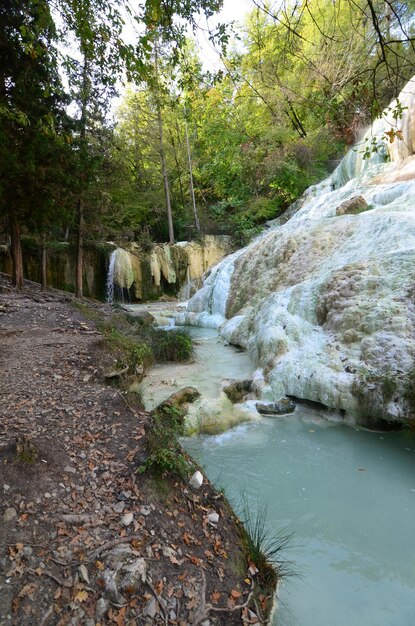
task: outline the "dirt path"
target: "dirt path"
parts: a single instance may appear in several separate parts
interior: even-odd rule
[[[147,415],[129,406],[119,390],[105,384],[103,374],[111,365],[101,347],[100,333],[71,305],[71,297],[56,293],[42,294],[34,285],[16,293],[2,277],[0,287],[0,625],[34,625],[159,624],[238,624],[260,623],[257,616],[270,602],[259,594],[252,611],[245,607],[254,586],[238,536],[238,528],[226,503],[206,483],[197,492],[179,481],[159,481],[137,473],[137,457],[142,456]],[[214,511],[219,514],[219,524],[212,524],[207,516]]]

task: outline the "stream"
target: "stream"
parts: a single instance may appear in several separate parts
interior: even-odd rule
[[[253,512],[266,505],[268,524],[272,531],[294,533],[285,558],[293,562],[297,574],[280,585],[278,611],[273,623],[279,626],[412,626],[415,616],[415,435],[402,433],[377,433],[346,425],[325,410],[299,403],[293,415],[281,417],[260,417],[215,436],[198,435],[184,440],[185,447],[204,468],[207,475],[217,487],[223,488],[237,511],[243,493]],[[154,368],[147,379],[145,395],[146,408],[151,408],[179,388],[192,384],[207,398],[218,395],[222,378],[248,378],[254,368],[247,355],[225,345],[213,329],[190,328],[196,342],[196,362],[190,365],[170,364]]]

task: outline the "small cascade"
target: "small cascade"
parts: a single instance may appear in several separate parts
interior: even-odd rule
[[[179,323],[218,328],[221,335],[233,344],[245,347],[264,376],[264,392],[270,400],[289,395],[318,402],[343,411],[365,424],[374,425],[379,416],[390,421],[404,421],[410,412],[404,396],[405,379],[414,370],[415,336],[415,312],[412,295],[415,282],[415,80],[411,80],[400,95],[366,133],[362,141],[350,151],[330,177],[307,191],[295,206],[297,210],[286,223],[277,223],[242,250],[226,258],[211,270],[202,287],[189,301],[187,312],[179,317]],[[391,375],[399,380],[397,390],[390,399],[379,391]],[[379,382],[370,386],[371,379]]]
[[[111,254],[109,262],[106,284],[106,302],[111,305],[114,303],[114,278],[116,258],[116,249]]]
[[[109,304],[113,304],[117,295],[123,304],[126,298],[129,303],[130,299],[129,291],[136,278],[135,275],[132,260],[132,255],[127,251],[121,248],[117,248],[111,253],[106,284],[106,300]]]

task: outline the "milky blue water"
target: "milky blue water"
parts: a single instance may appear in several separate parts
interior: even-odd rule
[[[293,417],[265,418],[260,422],[241,426],[220,436],[186,439],[186,448],[205,466],[207,475],[225,490],[231,501],[237,503],[243,491],[253,509],[267,503],[269,525],[276,531],[287,526],[293,533],[292,546],[286,553],[287,558],[294,561],[301,576],[285,581],[279,592],[280,607],[274,623],[283,626],[413,626],[415,622],[415,437],[398,433],[373,433],[325,421],[323,412],[300,405]]]
[[[219,487],[223,487],[237,510],[243,493],[253,512],[266,505],[268,524],[274,531],[293,532],[292,544],[285,557],[293,562],[300,575],[282,582],[279,592],[279,608],[273,624],[279,626],[415,626],[415,434],[370,432],[328,420],[332,414],[299,403],[292,416],[268,418],[242,425],[219,436],[200,436],[185,440],[186,449],[204,466],[207,476]],[[208,396],[219,392],[221,379],[225,377],[241,379],[249,377],[254,369],[247,356],[223,345],[215,331],[199,328],[189,328],[196,341],[196,358],[193,364],[181,366],[174,364],[155,368],[149,378],[156,394],[170,394],[172,389],[192,384]]]

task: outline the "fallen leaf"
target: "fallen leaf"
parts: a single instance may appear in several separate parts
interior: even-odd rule
[[[212,603],[217,604],[219,601],[221,597],[221,592],[215,590],[211,595],[210,597]]]
[[[154,585],[155,589],[160,596],[163,591],[164,585],[163,580],[160,580]]]
[[[35,584],[32,583],[25,585],[21,590],[18,595],[19,597],[20,598],[28,596],[32,601],[34,599],[33,594],[38,588],[39,587]]]
[[[88,594],[85,590],[81,590],[76,594],[74,599],[79,602],[83,602],[84,601],[88,598]]]
[[[231,597],[236,600],[242,596],[242,593],[235,589],[232,589],[230,593]]]
[[[61,597],[62,593],[62,588],[60,587],[59,586],[55,593],[53,597],[55,598],[53,599],[59,599]]]
[[[124,608],[121,608],[115,619],[115,624],[116,622],[117,626],[124,626],[125,622],[125,619],[126,607],[122,607]]]
[[[193,598],[187,602],[186,606],[188,610],[191,610],[197,606],[197,598],[195,597]]]

